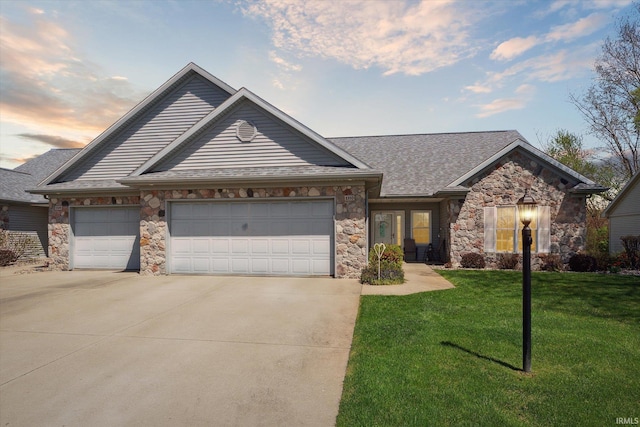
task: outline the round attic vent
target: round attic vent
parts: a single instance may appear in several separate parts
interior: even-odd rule
[[[257,133],[257,128],[253,124],[249,122],[244,120],[240,120],[236,127],[236,135],[239,140],[243,142],[251,142],[255,137]]]

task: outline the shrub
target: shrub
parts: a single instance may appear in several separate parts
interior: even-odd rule
[[[572,271],[581,272],[591,272],[596,271],[597,267],[596,259],[592,256],[584,254],[579,253],[572,256],[569,260],[569,266]]]
[[[620,238],[622,242],[625,252],[630,264],[630,268],[640,268],[640,235],[636,236],[632,235],[628,235]]]
[[[34,237],[25,234],[4,230],[0,230],[0,266],[6,266],[15,262],[23,256],[29,247],[34,244]]]
[[[381,262],[389,262],[395,265],[401,269],[404,258],[404,253],[400,245],[387,245],[383,253],[381,258]],[[375,263],[376,267],[378,262],[378,257],[375,252],[374,248],[371,248],[369,252],[369,264]]]
[[[499,269],[512,269],[510,270],[516,269],[520,261],[520,257],[519,254],[511,253],[498,253],[497,264]]]
[[[475,253],[466,253],[462,254],[461,261],[461,267],[466,268],[485,269],[485,262],[484,258],[481,254]]]
[[[15,262],[19,258],[17,254],[13,251],[9,249],[0,249],[0,266],[6,266],[11,264]]]
[[[362,270],[361,275],[360,282],[364,284],[379,285],[399,284],[404,283],[404,273],[402,268],[403,258],[403,249],[398,245],[387,245],[380,259],[380,279],[378,279],[378,258],[373,247],[369,252],[369,265]]]
[[[543,271],[561,271],[565,268],[561,258],[559,254],[540,254],[538,256],[541,261],[540,269]]]

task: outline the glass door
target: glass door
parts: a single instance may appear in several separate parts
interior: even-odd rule
[[[372,211],[373,221],[373,243],[384,243],[385,245],[396,244],[402,247],[404,236],[404,211]]]

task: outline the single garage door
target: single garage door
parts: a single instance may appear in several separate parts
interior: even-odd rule
[[[174,273],[275,275],[332,275],[333,257],[333,200],[320,201],[220,202],[171,203],[170,218],[170,271]]]
[[[139,207],[131,208],[74,208],[72,221],[74,238],[73,261],[73,268],[85,268],[131,270],[139,270],[140,264],[140,211]]]

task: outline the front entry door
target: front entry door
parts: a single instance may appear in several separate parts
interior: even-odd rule
[[[395,244],[402,246],[404,235],[404,211],[377,211],[373,213],[373,229],[374,243]]]

